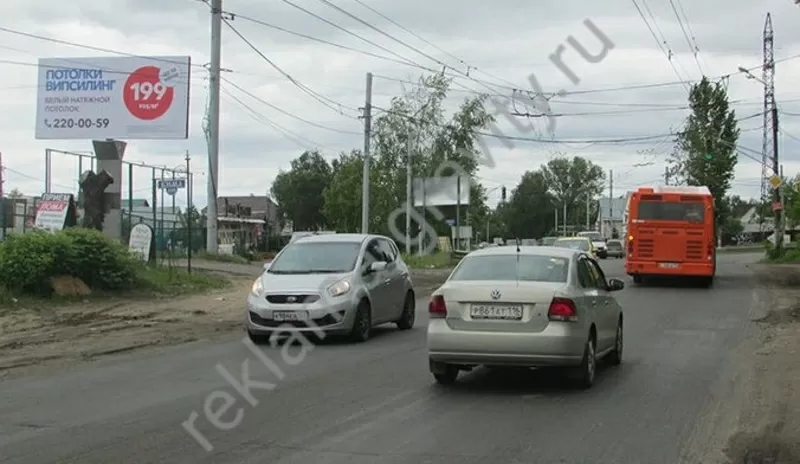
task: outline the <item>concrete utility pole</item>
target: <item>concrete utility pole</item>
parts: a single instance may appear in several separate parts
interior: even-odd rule
[[[587,194],[586,203],[586,230],[589,231],[590,229],[590,214],[591,200],[591,196]]]
[[[667,165],[665,168],[664,175],[664,179],[665,185],[669,186],[670,184],[670,179],[669,168]]]
[[[613,174],[613,170],[609,170],[609,221],[613,231],[613,207],[614,193]]]
[[[413,179],[412,170],[412,130],[409,128],[407,136],[407,147],[406,186],[406,201],[405,224],[405,251],[408,256],[411,252],[411,238],[410,234],[412,206],[412,183]]]
[[[367,73],[366,78],[366,93],[365,106],[363,110],[364,114],[364,155],[362,185],[362,219],[361,230],[363,234],[368,233],[369,225],[370,193],[370,165],[371,117],[372,87],[373,77],[373,73]]]
[[[218,187],[220,108],[221,41],[222,5],[222,0],[211,0],[211,57],[209,83],[208,138],[208,164],[209,168],[207,188],[207,232],[206,249],[208,253],[218,254],[218,213],[217,209]]]

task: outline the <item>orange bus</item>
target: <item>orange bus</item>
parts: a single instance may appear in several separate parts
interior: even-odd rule
[[[668,187],[640,188],[630,196],[626,212],[627,219],[627,237],[626,272],[639,284],[647,276],[682,276],[700,279],[709,288],[713,283],[716,269],[716,233],[715,206],[713,196],[707,187]]]

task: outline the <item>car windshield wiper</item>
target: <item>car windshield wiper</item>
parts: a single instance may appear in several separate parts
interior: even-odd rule
[[[347,272],[348,271],[325,269],[310,269],[306,270],[268,270],[267,273],[279,274],[294,275],[317,274],[330,274]]]
[[[310,272],[306,271],[302,271],[282,270],[271,270],[271,269],[266,272],[273,274],[282,274],[286,275],[297,274],[307,274]]]

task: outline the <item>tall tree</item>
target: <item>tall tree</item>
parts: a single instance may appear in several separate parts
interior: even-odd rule
[[[541,167],[542,174],[547,184],[548,190],[555,199],[559,213],[559,224],[563,224],[566,219],[566,224],[572,225],[583,224],[585,219],[587,199],[591,201],[604,190],[605,173],[603,168],[581,157],[576,156],[571,159],[560,153],[556,153],[554,157],[545,165]],[[563,217],[564,206],[566,207],[567,217]]]
[[[449,116],[444,106],[451,80],[440,74],[421,78],[415,89],[393,99],[388,109],[377,109],[379,115],[375,118],[373,128],[373,166],[370,209],[372,218],[377,222],[376,231],[389,232],[388,219],[396,209],[402,207],[406,200],[406,169],[409,146],[412,152],[413,178],[456,175],[452,170],[439,170],[445,161],[456,162],[472,180],[470,187],[471,203],[468,208],[462,206],[462,222],[467,223],[463,212],[468,210],[471,224],[482,223],[488,211],[484,201],[485,192],[477,181],[478,159],[480,159],[477,137],[477,132],[485,128],[492,120],[492,116],[484,109],[484,97],[474,97],[465,99],[457,110]],[[438,208],[447,216],[454,217],[455,206]],[[432,224],[442,235],[448,232],[446,224]],[[398,223],[397,230],[403,231],[406,226],[402,223]],[[397,221],[404,222],[402,214]],[[426,219],[433,221],[429,214]],[[416,235],[416,229],[411,235]]]
[[[332,177],[332,168],[318,151],[306,151],[301,156],[291,161],[291,170],[280,172],[276,177],[271,189],[272,196],[276,199],[282,215],[292,222],[295,231],[310,230],[317,230],[325,227],[326,221],[323,213],[324,199],[323,193],[330,182]]]
[[[548,182],[542,170],[528,171],[524,173],[519,183],[512,193],[507,206],[503,211],[508,229],[508,233],[517,238],[540,238],[545,236],[554,228],[554,211],[556,202],[548,186]]]
[[[740,133],[736,119],[735,111],[730,106],[726,86],[719,82],[713,83],[704,77],[700,82],[692,86],[689,98],[691,114],[687,117],[684,129],[677,136],[675,151],[670,158],[670,177],[688,185],[707,186],[713,195],[718,206],[718,219],[724,219],[728,214],[724,197],[730,189],[737,161],[736,148]]]
[[[323,212],[328,221],[328,227],[341,233],[352,233],[360,231],[361,217],[362,193],[360,187],[362,183],[363,167],[363,154],[357,150],[353,150],[350,154],[344,153],[337,159],[332,161],[332,178],[324,193],[324,203]]]

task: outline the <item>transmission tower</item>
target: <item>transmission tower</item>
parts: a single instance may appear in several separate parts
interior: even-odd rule
[[[773,108],[775,108],[774,81],[775,72],[774,53],[774,38],[771,14],[767,12],[763,33],[763,53],[762,80],[764,87],[763,114],[762,172],[761,187],[761,195],[764,206],[770,202],[770,187],[769,180],[773,173],[773,162],[775,158],[774,147],[774,133],[773,126],[776,122],[773,118]],[[760,223],[763,231],[764,215],[762,211]]]

